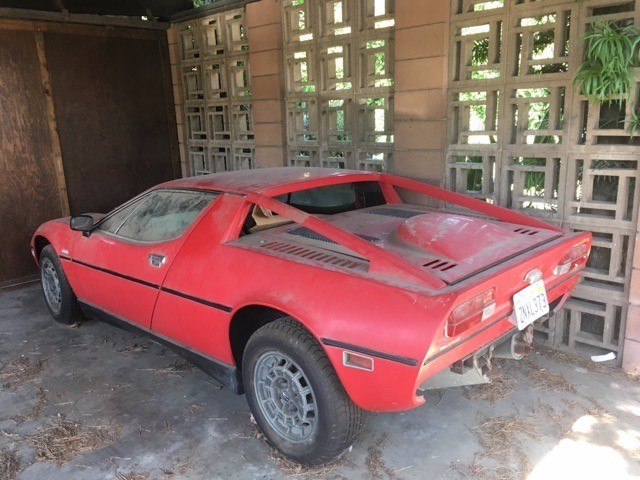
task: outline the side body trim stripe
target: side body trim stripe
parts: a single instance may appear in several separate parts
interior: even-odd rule
[[[391,354],[375,350],[330,339],[322,338],[321,340],[324,345],[341,348],[368,355],[392,361],[411,366],[417,366],[419,362],[414,359]]]
[[[93,265],[88,263],[73,259],[73,260],[66,257],[60,257],[86,267],[140,284],[145,286],[163,291],[167,293],[199,303],[209,307],[217,309],[229,313],[233,311],[233,308],[219,303],[203,299],[175,290],[164,287],[160,287],[159,285],[104,268]]]

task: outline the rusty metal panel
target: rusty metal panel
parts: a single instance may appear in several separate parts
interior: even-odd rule
[[[541,218],[568,229],[594,232],[594,244],[591,257],[581,283],[563,311],[539,328],[549,343],[559,348],[609,350],[621,353],[638,210],[640,167],[637,153],[640,141],[628,134],[628,123],[632,112],[638,108],[638,96],[629,102],[592,105],[573,88],[572,77],[582,58],[584,45],[581,39],[592,20],[614,20],[629,24],[638,24],[640,19],[640,1],[594,0],[587,2],[547,0],[458,0],[452,3],[449,74],[450,83],[447,171],[447,186],[455,190]]]
[[[0,106],[0,177],[0,287],[17,282],[37,273],[29,252],[29,240],[37,226],[43,221],[63,215],[56,178],[56,172],[52,150],[45,99],[40,73],[34,32],[0,30]]]
[[[130,38],[67,33],[44,32],[44,40],[71,212],[75,214],[90,211],[103,212],[109,210],[138,193],[158,183],[174,178],[174,168],[172,154],[170,117],[168,112],[167,91],[164,76],[169,72],[164,66],[160,41],[164,41],[162,33],[155,34],[155,38]]]

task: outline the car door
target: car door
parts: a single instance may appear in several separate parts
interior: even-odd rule
[[[76,294],[80,300],[104,311],[145,328],[150,329],[153,311],[160,287],[168,269],[197,218],[216,195],[212,192],[160,189],[142,195],[116,210],[99,223],[91,235],[81,237],[73,248],[72,261],[77,281]]]
[[[165,279],[154,310],[152,328],[154,332],[179,344],[229,364],[233,363],[228,335],[232,309],[234,292],[241,291],[238,285],[250,280],[236,276],[237,266],[230,259],[227,248],[223,244],[239,220],[245,201],[243,197],[231,194],[223,194],[212,206],[185,243],[171,267]]]

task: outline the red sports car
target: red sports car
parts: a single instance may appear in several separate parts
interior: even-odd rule
[[[274,446],[298,462],[315,465],[331,460],[351,444],[363,425],[365,411],[398,411],[423,405],[425,389],[490,381],[496,373],[493,357],[521,358],[532,344],[532,324],[561,307],[578,281],[589,254],[592,239],[588,233],[571,233],[530,217],[433,186],[383,173],[309,168],[271,168],[180,179],[154,187],[105,215],[83,215],[46,222],[35,233],[30,247],[40,268],[44,295],[53,319],[66,324],[76,323],[84,313],[145,334],[169,346],[236,393],[244,393],[260,429]],[[411,198],[419,204],[406,203],[401,198]]]

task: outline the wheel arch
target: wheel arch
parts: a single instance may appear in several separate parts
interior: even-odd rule
[[[230,345],[234,361],[239,370],[242,368],[242,360],[243,354],[250,337],[260,328],[265,325],[284,317],[289,317],[293,319],[314,336],[320,345],[324,348],[319,338],[314,331],[310,328],[308,324],[300,320],[297,316],[292,314],[281,308],[270,305],[256,303],[243,306],[234,313],[230,323],[228,332]]]
[[[40,255],[43,249],[48,245],[52,245],[48,238],[43,235],[36,235],[33,240],[33,247],[35,256],[34,257],[36,264],[39,265],[39,261]]]

